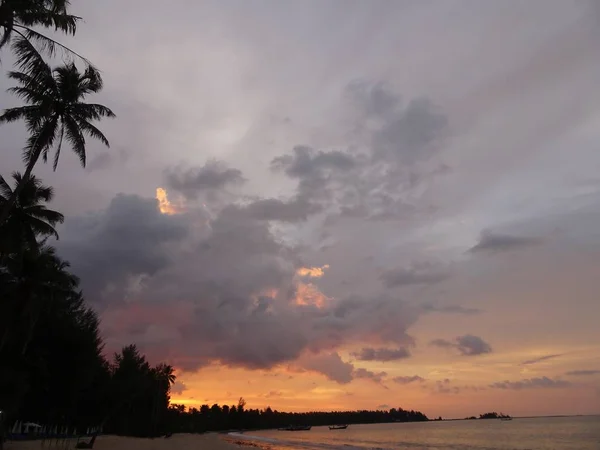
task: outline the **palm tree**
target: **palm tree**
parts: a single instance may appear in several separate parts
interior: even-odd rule
[[[79,279],[68,271],[69,263],[60,259],[57,255],[54,248],[47,246],[43,246],[35,251],[26,250],[21,253],[13,253],[4,258],[4,277],[2,285],[2,291],[5,311],[3,315],[12,322],[6,324],[4,334],[0,343],[0,351],[6,346],[9,336],[17,337],[21,334],[21,353],[25,354],[42,309],[58,298],[73,295],[79,283]]]
[[[4,204],[0,213],[0,224],[6,220],[24,184],[29,178],[35,165],[40,157],[46,162],[50,152],[54,149],[54,158],[53,169],[57,167],[63,140],[66,139],[84,167],[86,162],[86,135],[99,140],[108,147],[109,143],[106,137],[92,122],[107,117],[115,117],[114,113],[108,108],[102,105],[82,102],[88,94],[99,92],[103,86],[101,77],[97,70],[88,65],[84,72],[80,72],[74,63],[68,63],[53,70],[46,62],[34,58],[36,67],[28,71],[9,71],[9,77],[17,81],[18,85],[8,90],[24,100],[28,105],[6,109],[0,116],[0,124],[12,122],[23,119],[30,134],[24,152],[23,158],[27,166],[21,182],[16,188],[8,201]]]
[[[51,201],[53,197],[53,188],[43,185],[40,179],[32,175],[23,185],[9,216],[5,222],[0,225],[0,255],[9,252],[14,252],[26,246],[31,250],[37,249],[39,237],[43,238],[54,235],[58,240],[58,233],[53,226],[64,221],[64,216],[60,213],[49,209],[43,204]],[[13,195],[14,191],[5,179],[0,175],[0,205],[4,205]],[[23,182],[23,178],[18,171],[12,174],[16,186]]]
[[[67,34],[75,35],[76,27],[80,17],[69,14],[68,9],[71,0],[0,0],[0,49],[11,41],[13,34],[17,34],[17,40],[35,41],[44,49],[53,54],[57,45],[65,49],[70,50],[52,39],[36,31],[32,27],[54,28],[55,31],[61,31]]]

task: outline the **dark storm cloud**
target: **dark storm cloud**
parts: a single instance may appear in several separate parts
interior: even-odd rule
[[[189,199],[195,199],[200,193],[222,189],[230,185],[237,185],[242,184],[245,180],[240,170],[227,167],[224,162],[214,161],[209,161],[202,167],[183,170],[179,168],[172,169],[165,171],[165,176],[167,184],[169,188],[180,193]]]
[[[392,381],[398,384],[402,384],[403,385],[412,383],[417,382],[421,383],[427,380],[423,379],[425,378],[415,375],[413,376],[398,376],[393,378]]]
[[[562,354],[548,354],[550,355],[546,355],[536,358],[527,360],[522,362],[521,365],[531,365],[535,364],[552,359],[562,356]]]
[[[105,211],[81,217],[73,217],[68,220],[64,236],[57,244],[60,253],[71,262],[74,272],[80,276],[87,298],[93,301],[101,301],[104,290],[111,284],[125,283],[128,277],[143,275],[152,275],[168,266],[172,262],[165,246],[183,240],[188,234],[188,224],[184,217],[170,217],[160,214],[156,200],[143,198],[133,195],[117,195],[111,202]]]
[[[456,338],[454,342],[443,339],[436,339],[431,341],[430,345],[436,346],[441,348],[458,350],[463,356],[474,356],[493,352],[491,346],[478,336],[467,334]]]
[[[409,351],[404,348],[391,349],[387,348],[373,348],[367,347],[362,349],[358,352],[352,354],[352,356],[361,361],[378,361],[385,362],[398,360],[407,358],[411,356]]]
[[[416,264],[408,268],[401,268],[389,270],[383,273],[380,278],[387,288],[391,288],[415,285],[429,285],[439,283],[445,280],[449,277],[449,273],[437,270],[429,264]]]
[[[536,378],[526,379],[518,381],[509,381],[497,382],[490,385],[491,388],[507,390],[507,389],[516,390],[543,388],[562,388],[570,386],[572,384],[564,380],[552,379],[544,376]]]
[[[504,234],[499,234],[488,231],[482,231],[479,242],[468,251],[474,253],[482,253],[487,252],[491,253],[508,251],[536,246],[541,244],[543,240],[539,238],[533,237],[516,236]]]
[[[87,217],[70,219],[69,234],[60,251],[73,262],[74,270],[81,275],[86,294],[92,300],[101,299],[104,311],[104,332],[112,346],[136,341],[152,358],[170,360],[181,369],[192,370],[212,362],[253,369],[262,369],[295,361],[309,350],[317,359],[306,363],[311,370],[324,372],[327,363],[333,366],[331,378],[343,383],[347,378],[340,369],[349,367],[326,353],[332,348],[358,343],[388,343],[397,347],[412,344],[412,339],[405,331],[417,319],[421,311],[392,296],[354,297],[327,300],[321,307],[312,302],[320,293],[306,293],[298,288],[299,280],[296,273],[303,263],[296,250],[279,241],[272,232],[269,222],[241,212],[242,207],[230,205],[210,215],[190,206],[181,214],[165,215],[158,211],[156,200],[130,196],[117,196],[106,210]],[[303,294],[302,302],[295,299]]]
[[[591,376],[600,374],[600,370],[573,370],[575,371],[570,371],[565,373],[565,375],[570,376]]]

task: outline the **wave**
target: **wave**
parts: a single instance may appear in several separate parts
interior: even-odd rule
[[[394,450],[396,449],[382,447],[366,446],[354,445],[342,443],[337,444],[320,442],[300,441],[295,441],[252,435],[241,433],[233,432],[228,435],[241,440],[262,442],[270,444],[278,448],[290,448],[294,449],[298,448],[302,449],[317,450]]]

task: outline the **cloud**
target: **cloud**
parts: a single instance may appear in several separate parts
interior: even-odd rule
[[[398,360],[403,359],[410,357],[410,352],[405,348],[390,349],[388,348],[362,348],[360,352],[352,353],[353,357],[360,361],[378,361],[385,362]]]
[[[546,355],[539,357],[527,360],[522,362],[521,365],[531,365],[539,363],[547,360],[556,358],[562,356],[562,354],[548,354],[550,355]]]
[[[565,373],[565,375],[570,376],[591,376],[600,374],[600,370],[573,370],[575,371],[570,371]]]
[[[209,161],[203,166],[196,168],[185,169],[177,168],[165,171],[165,179],[169,188],[183,195],[188,199],[196,199],[199,194],[219,190],[231,185],[238,185],[244,183],[245,179],[240,170],[227,167],[225,163],[218,161]]]
[[[482,231],[479,242],[468,251],[474,253],[482,253],[486,252],[493,253],[521,249],[539,245],[543,243],[543,239],[532,237],[516,236],[504,234],[498,234],[488,231]]]
[[[390,409],[390,405],[386,404],[381,404],[376,407],[376,409],[381,410],[388,410]]]
[[[463,356],[474,356],[493,352],[491,346],[478,336],[467,334],[456,338],[454,342],[442,339],[436,339],[431,341],[430,344],[431,345],[447,349],[457,349]]]
[[[481,314],[482,310],[475,308],[469,308],[463,307],[459,305],[449,305],[439,306],[429,303],[425,303],[427,304],[422,305],[422,309],[427,312],[431,312],[447,314],[470,315],[474,315]]]
[[[314,278],[320,278],[325,274],[325,270],[329,269],[330,265],[324,265],[320,267],[303,267],[299,268],[296,272],[299,276],[303,277]]]
[[[329,211],[329,222],[334,223],[336,219],[352,220],[361,219],[376,221],[402,220],[420,213],[429,214],[432,208],[417,208],[410,200],[410,195],[423,183],[442,173],[439,169],[439,164],[426,164],[439,150],[446,124],[445,116],[439,113],[428,98],[414,99],[406,103],[386,85],[362,80],[350,83],[344,91],[345,107],[353,116],[350,134],[354,138],[353,143],[342,149],[317,149],[306,146],[295,146],[290,153],[275,157],[271,163],[271,168],[286,175],[297,182],[296,195],[313,203],[321,204],[324,210]]]
[[[563,388],[572,385],[568,382],[563,380],[556,380],[543,376],[545,377],[526,379],[514,382],[510,381],[497,382],[490,385],[491,388],[500,389],[507,389],[516,390],[540,388]]]
[[[417,382],[421,383],[426,381],[425,379],[419,376],[415,375],[413,376],[399,376],[392,378],[392,381],[398,384],[402,384],[403,385]]]
[[[179,395],[183,394],[184,391],[188,390],[188,387],[183,382],[179,381],[175,381],[175,382],[171,387],[171,393]]]
[[[415,285],[430,285],[439,283],[447,279],[450,275],[446,272],[436,270],[429,264],[416,264],[408,268],[402,268],[385,271],[380,277],[386,287],[391,288]]]
[[[341,384],[346,384],[351,382],[353,378],[354,366],[350,363],[343,361],[337,352],[326,353],[315,355],[305,355],[297,364],[304,369],[319,373],[326,376],[329,379]]]
[[[152,276],[168,266],[172,261],[169,254],[169,245],[179,243],[188,236],[190,223],[183,217],[176,216],[170,217],[160,213],[157,200],[128,195],[119,194],[110,203],[106,210],[84,216],[68,218],[63,238],[57,244],[60,253],[71,262],[74,272],[80,276],[83,288],[89,300],[93,302],[100,302],[107,296],[123,298],[127,296],[127,283],[141,276]],[[119,293],[114,292],[118,284],[125,288]]]
[[[60,253],[72,262],[74,270],[81,276],[86,295],[103,313],[103,332],[111,349],[134,341],[154,360],[169,360],[182,370],[194,370],[211,363],[254,369],[264,369],[294,362],[306,354],[329,354],[333,349],[358,343],[387,344],[400,348],[413,342],[406,330],[423,312],[396,297],[378,294],[329,297],[297,274],[307,268],[297,250],[277,238],[268,222],[240,213],[237,205],[198,207],[190,204],[182,211],[172,214],[162,214],[155,199],[119,195],[113,199],[108,208],[89,215],[69,219],[67,238],[60,241]],[[352,366],[330,355],[305,364],[315,371],[320,370],[339,382],[348,382],[352,374]]]
[[[289,201],[277,199],[260,199],[240,207],[240,209],[251,217],[258,220],[274,221],[278,221],[291,223],[305,221],[311,216],[322,211],[322,206],[297,197]]]
[[[353,377],[357,379],[365,379],[370,380],[378,384],[381,384],[387,376],[386,371],[374,372],[364,368],[357,368],[352,372]]]

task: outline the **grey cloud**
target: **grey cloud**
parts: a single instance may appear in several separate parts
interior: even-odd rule
[[[323,208],[319,205],[300,198],[295,198],[289,201],[285,201],[278,199],[260,199],[243,206],[239,208],[251,217],[258,220],[279,221],[291,223],[305,221],[312,215],[319,213]]]
[[[357,379],[367,379],[372,381],[378,384],[381,384],[387,376],[387,373],[384,371],[378,372],[374,372],[364,368],[358,368],[353,371],[353,377]]]
[[[354,353],[351,354],[358,360],[363,361],[378,361],[385,362],[398,360],[407,358],[411,356],[409,351],[404,348],[391,349],[387,348],[373,348],[368,347],[360,349],[360,352]]]
[[[570,371],[565,373],[565,375],[570,376],[591,376],[600,374],[600,370],[573,370],[575,371]]]
[[[546,355],[536,358],[527,360],[522,362],[521,365],[530,365],[539,363],[547,360],[556,358],[562,356],[562,354],[548,354],[550,355]]]
[[[421,383],[425,381],[425,379],[419,376],[415,375],[413,376],[398,376],[393,378],[392,381],[398,384],[402,384],[403,385],[412,383],[417,382]]]
[[[427,303],[422,306],[423,310],[427,312],[431,312],[447,314],[472,315],[482,314],[482,310],[475,308],[469,308],[463,307],[459,305],[446,305],[440,306],[428,303]]]
[[[417,164],[429,160],[439,149],[438,141],[445,126],[445,117],[435,111],[428,100],[421,99],[409,101],[405,107],[387,85],[381,83],[353,82],[345,90],[345,97],[356,114],[356,125],[350,134],[356,139],[343,150],[318,150],[305,146],[295,146],[291,153],[274,158],[271,164],[272,169],[283,171],[291,178],[298,180],[297,194],[331,209],[332,215],[347,219],[366,218],[375,221],[401,220],[421,212],[419,208],[407,200],[408,194],[422,183],[439,174],[439,163],[435,167],[417,166]],[[428,213],[428,207],[422,211]]]
[[[491,346],[478,336],[467,334],[456,338],[454,342],[442,339],[431,340],[430,345],[436,346],[441,348],[458,350],[463,356],[474,356],[493,352]]]
[[[331,380],[341,384],[346,384],[351,382],[353,378],[354,366],[350,363],[343,361],[338,353],[334,352],[335,353],[327,353],[316,355],[309,355],[303,358],[299,363],[302,368],[316,372],[324,375]]]
[[[325,170],[347,171],[355,167],[356,162],[351,156],[340,151],[318,151],[306,146],[297,146],[293,148],[293,155],[286,155],[273,159],[270,166],[275,170],[284,170],[287,175],[294,178],[305,178],[320,174]]]
[[[175,382],[171,387],[171,393],[177,394],[179,395],[183,393],[185,391],[189,389],[187,387],[183,382],[179,381],[175,381]]]
[[[568,381],[553,379],[543,376],[545,377],[526,379],[514,382],[510,381],[497,382],[490,385],[491,388],[508,390],[506,389],[517,390],[540,388],[563,388],[572,385]]]
[[[184,170],[180,169],[172,169],[165,171],[165,177],[167,186],[171,189],[180,193],[189,199],[193,199],[197,198],[199,194],[222,189],[230,185],[239,185],[245,181],[241,171],[237,169],[228,167],[225,163],[217,161],[209,161],[202,167]]]
[[[383,273],[380,277],[386,287],[391,288],[415,285],[429,285],[439,283],[445,280],[449,277],[449,273],[437,270],[429,264],[415,264],[408,268],[400,268],[387,271]]]
[[[188,234],[188,224],[185,217],[167,217],[160,213],[156,199],[147,199],[132,195],[117,195],[111,202],[105,211],[81,217],[69,218],[63,238],[57,244],[60,253],[71,262],[74,272],[79,275],[88,298],[93,301],[102,301],[103,291],[111,285],[122,283],[129,277],[144,275],[151,275],[168,266],[171,261],[167,249],[168,244],[182,241]]]
[[[59,250],[73,262],[74,269],[81,277],[87,297],[101,302],[103,310],[103,331],[111,348],[135,341],[153,360],[168,359],[182,370],[194,370],[211,362],[253,369],[269,368],[296,360],[308,351],[318,355],[344,345],[383,342],[398,346],[412,345],[412,340],[406,329],[417,320],[421,311],[392,296],[355,296],[329,300],[317,307],[318,291],[304,296],[302,302],[296,302],[296,296],[305,294],[298,290],[296,271],[303,264],[296,250],[277,239],[268,223],[240,213],[239,206],[229,206],[209,217],[199,208],[188,207],[186,211],[175,215],[163,215],[158,210],[156,200],[129,196],[117,196],[106,210],[81,218],[69,218],[69,237]],[[332,364],[331,377],[344,383],[348,376],[342,371],[351,367],[330,356],[328,361],[317,359],[306,364],[314,370],[319,368],[314,364]]]
[[[478,243],[469,250],[471,253],[480,253],[487,252],[492,253],[497,252],[501,252],[530,247],[540,245],[543,241],[542,239],[534,237],[530,237],[516,236],[504,234],[498,234],[488,231],[484,231],[481,235]]]
[[[118,150],[103,151],[98,153],[88,161],[86,165],[86,169],[88,172],[92,172],[100,170],[105,170],[117,164],[121,163],[125,163],[129,158],[129,152],[122,149]]]

